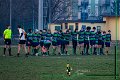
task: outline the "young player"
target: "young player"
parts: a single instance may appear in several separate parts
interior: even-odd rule
[[[68,55],[69,55],[68,52],[68,48],[71,37],[71,32],[68,31],[70,30],[66,30],[65,39],[66,40],[65,43],[66,41],[65,48],[65,54]]]
[[[93,55],[97,55],[98,53],[97,54],[98,46],[98,41],[99,35],[98,37],[98,32],[96,32],[95,35],[95,42]]]
[[[31,54],[30,53],[30,51],[32,44],[32,36],[33,32],[32,34],[32,29],[28,29],[27,37],[26,46],[29,48],[27,49],[28,51],[27,50],[28,54],[27,55]]]
[[[102,44],[101,53],[104,54],[104,48],[106,36],[106,32],[104,31],[103,30],[102,39]]]
[[[95,43],[95,33],[96,27],[93,27],[92,31],[90,33],[90,50],[91,54],[93,54],[93,50]]]
[[[65,33],[66,30],[64,30],[61,34],[61,55],[65,55],[65,43],[66,45]]]
[[[36,29],[36,30],[32,37],[33,37],[32,40],[32,46],[34,50],[33,56],[35,56],[38,52],[38,50],[40,46],[39,42],[40,44],[40,37],[39,30]]]
[[[98,31],[98,55],[103,55],[102,51],[101,53],[102,45],[102,36],[101,31]]]
[[[47,45],[46,46],[48,52],[47,52],[49,56],[49,49],[51,45],[52,41],[52,35],[50,30],[48,30],[46,35],[46,39],[44,40],[47,40],[43,43]]]
[[[88,51],[89,51],[90,39],[90,33],[91,27],[87,27],[87,30],[85,32],[85,36],[84,49],[84,54],[86,55],[90,55]]]
[[[106,35],[106,43],[105,41],[106,49],[106,55],[108,55],[110,46],[111,44],[111,31],[109,29],[108,32]]]
[[[82,54],[83,56],[84,52],[83,53],[84,49],[84,36],[85,30],[81,29],[79,32],[78,40],[79,42],[79,46],[80,54]]]
[[[11,51],[11,39],[12,33],[10,25],[5,26],[8,28],[6,29],[5,30],[3,34],[4,42],[5,43],[4,50],[4,55],[2,56],[5,56],[6,48],[8,48],[9,54],[9,56],[12,56]]]
[[[18,50],[17,56],[18,58],[20,54],[20,50],[21,46],[22,46],[26,54],[24,55],[27,56],[26,41],[26,33],[24,29],[22,28],[20,27],[22,26],[18,26],[19,35],[19,39]]]
[[[58,32],[56,31],[55,31],[52,36],[52,42],[53,50],[52,54],[55,55],[56,55],[55,52],[57,48],[58,44],[57,40],[58,36]]]
[[[62,42],[62,31],[61,29],[58,33],[57,43],[58,45],[58,55],[62,55],[61,49],[62,45],[61,46]]]
[[[76,55],[76,51],[77,43],[78,38],[77,40],[78,33],[78,29],[74,29],[76,30],[70,34],[72,34],[72,40],[73,50],[73,54]]]

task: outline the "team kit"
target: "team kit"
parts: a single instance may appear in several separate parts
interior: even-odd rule
[[[63,31],[61,30],[59,31],[55,30],[54,33],[51,33],[51,31],[46,29],[40,30],[36,29],[33,33],[32,29],[28,29],[27,34],[25,31],[21,26],[18,26],[19,36],[18,48],[18,52],[16,52],[18,57],[20,56],[20,51],[22,46],[25,52],[25,56],[29,57],[28,56],[30,55],[35,56],[43,55],[41,56],[58,55],[68,55],[72,54],[75,55],[79,54],[84,55],[108,55],[109,53],[108,51],[111,45],[111,32],[110,30],[106,31],[97,30],[96,27],[91,28],[91,27],[88,26],[86,29],[81,28],[81,29],[79,32],[76,28],[73,32],[71,29],[67,29]],[[4,32],[3,35],[5,44],[4,49],[4,55],[5,57],[6,49],[8,47],[9,55],[12,56],[11,51],[11,40],[12,32],[10,26],[7,26],[7,28]],[[72,49],[72,52],[69,50]],[[52,51],[52,52],[50,51],[51,49]]]

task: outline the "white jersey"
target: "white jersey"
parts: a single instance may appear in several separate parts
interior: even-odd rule
[[[26,40],[24,32],[25,34],[25,31],[21,28],[19,28],[19,39],[22,40]],[[21,34],[22,34],[22,35],[21,36]]]

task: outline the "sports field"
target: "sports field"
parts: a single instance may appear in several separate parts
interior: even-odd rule
[[[41,56],[30,56],[26,58],[24,55],[24,54],[22,51],[20,57],[16,57],[17,52],[17,48],[15,47],[12,48],[12,52],[13,56],[10,57],[8,56],[3,57],[2,55],[3,49],[4,48],[0,47],[0,80],[115,80],[114,73],[115,75],[115,63],[114,48],[113,46],[110,50],[110,55],[106,56],[105,55],[97,56],[93,55],[85,56],[80,55],[78,51],[76,52],[78,52],[77,56],[72,55],[68,56],[49,56],[45,57]],[[120,80],[120,46],[117,51],[118,55],[117,58],[117,62],[118,66],[117,68],[118,72],[117,77],[118,79],[116,80]],[[71,72],[71,76],[69,77],[66,73],[66,64],[69,63],[73,69]],[[69,48],[69,53],[72,54],[72,50],[73,49]]]

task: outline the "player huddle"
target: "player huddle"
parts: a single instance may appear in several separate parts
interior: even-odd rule
[[[92,28],[88,26],[86,29],[81,29],[79,32],[78,29],[75,29],[75,31],[71,31],[70,29],[62,31],[63,30],[58,31],[54,31],[52,34],[50,30],[43,29],[45,30],[38,30],[36,29],[33,33],[32,29],[28,29],[28,30],[27,34],[20,26],[18,26],[19,34],[19,38],[18,51],[17,56],[21,55],[20,54],[20,49],[21,45],[23,46],[26,54],[26,56],[30,55],[31,49],[33,54],[33,56],[40,55],[46,56],[51,55],[70,55],[67,53],[73,53],[73,55],[77,55],[78,53],[82,55],[106,55],[108,54],[108,50],[110,46],[111,41],[111,37],[110,30],[108,32],[102,31],[97,31],[95,27]],[[71,51],[67,49],[72,48],[73,50],[73,52],[68,52]],[[50,48],[52,45],[52,52],[50,52]],[[79,50],[77,50],[78,48],[79,46]],[[26,48],[27,45],[27,50]],[[73,47],[68,47],[71,46]]]

